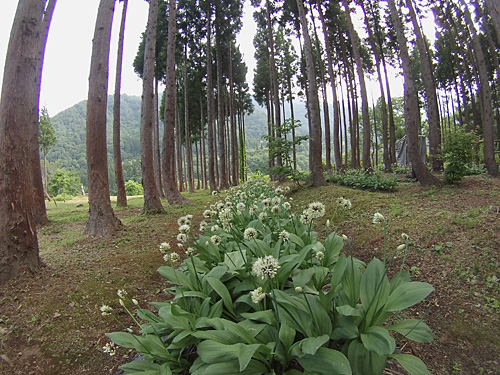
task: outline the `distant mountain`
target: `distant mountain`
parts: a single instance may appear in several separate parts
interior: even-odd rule
[[[46,159],[57,168],[64,168],[76,172],[80,177],[83,184],[87,186],[86,159],[86,101],[84,100],[61,112],[51,118],[57,139],[56,145],[49,152]],[[122,94],[121,99],[121,136],[122,158],[124,165],[125,180],[131,179],[140,180],[140,121],[141,97]],[[267,152],[261,152],[266,146],[262,136],[267,134],[267,115],[265,109],[255,104],[255,109],[253,113],[245,117],[245,123],[247,150],[250,159],[254,161],[251,167],[252,171],[265,169]],[[107,119],[107,138],[110,173],[110,179],[113,180],[112,167],[112,133],[113,111],[113,97],[111,94],[108,98]],[[305,107],[302,102],[295,105],[296,118],[301,120],[302,127],[297,130],[297,134],[307,134],[307,121],[305,117]],[[307,168],[307,164],[299,163],[304,164],[303,168]],[[112,191],[114,184],[111,180]],[[305,156],[303,160],[308,161]]]

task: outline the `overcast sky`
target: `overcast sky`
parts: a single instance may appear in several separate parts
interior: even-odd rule
[[[51,116],[87,98],[92,40],[99,0],[75,0],[67,1],[59,0],[55,9],[48,40],[45,58],[43,74],[40,106],[46,106]],[[142,83],[133,70],[132,64],[139,44],[141,33],[145,30],[147,19],[148,3],[143,0],[129,0],[125,37],[122,86],[122,93],[140,96],[142,91]],[[13,0],[2,1],[2,8],[0,14],[0,81],[2,83],[5,59],[12,24],[17,6],[17,1]],[[255,31],[252,16],[252,9],[247,9],[245,16],[244,28],[238,38],[251,73],[254,67],[253,56],[253,46],[252,42]],[[110,61],[109,92],[113,93],[116,58],[117,41],[122,9],[122,2],[116,2]],[[250,74],[247,78],[251,83],[252,78]]]

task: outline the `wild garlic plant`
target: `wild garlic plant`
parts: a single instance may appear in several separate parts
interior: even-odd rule
[[[299,213],[292,212],[292,200],[286,196],[287,190],[280,187],[274,189],[260,180],[252,180],[238,188],[234,188],[203,213],[203,218],[196,236],[188,216],[179,219],[179,242],[186,250],[186,258],[182,261],[171,253],[170,245],[164,242],[159,249],[165,253],[166,265],[160,266],[158,272],[172,285],[166,289],[172,296],[171,300],[152,303],[158,313],[143,309],[136,310],[140,326],[140,333],[118,332],[107,334],[113,343],[142,353],[145,359],[120,366],[126,374],[193,374],[197,375],[246,374],[250,375],[269,374],[382,374],[388,360],[395,359],[411,374],[429,374],[424,362],[409,354],[398,353],[391,330],[419,343],[433,340],[431,329],[420,319],[405,319],[390,325],[386,323],[393,313],[411,307],[425,298],[434,290],[430,284],[410,280],[410,273],[401,268],[390,281],[386,272],[391,262],[374,259],[367,265],[350,254],[348,238],[331,232],[322,240],[313,229],[314,223],[325,215],[325,206],[320,202],[312,202]],[[351,201],[340,202],[350,207]]]

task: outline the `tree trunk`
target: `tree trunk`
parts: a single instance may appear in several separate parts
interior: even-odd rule
[[[355,30],[352,22],[348,0],[342,0],[345,10],[350,39],[352,44],[352,51],[356,66],[361,92],[363,124],[363,144],[362,161],[364,169],[371,169],[370,152],[370,148],[371,134],[369,114],[369,109],[366,86],[363,69],[363,66],[360,53],[359,38],[357,33]]]
[[[153,112],[154,110],[153,119],[153,154],[154,172],[156,184],[160,198],[165,198],[165,195],[163,191],[162,181],[161,164],[160,139],[159,125],[160,127],[159,114],[158,102],[159,96],[159,83],[157,78],[155,78],[155,89],[153,105]]]
[[[121,83],[123,55],[124,34],[127,10],[128,4],[128,0],[123,0],[123,8],[119,34],[118,45],[116,70],[114,95],[113,120],[113,149],[115,173],[115,181],[117,188],[117,207],[127,207],[127,199],[126,195],[122,164],[120,138],[121,116],[121,105],[120,101],[121,97]]]
[[[330,76],[330,84],[332,88],[333,114],[333,151],[335,167],[338,172],[342,167],[342,153],[339,139],[340,127],[340,116],[336,89],[335,74],[333,69],[334,63],[331,48],[331,44],[322,9],[318,3],[318,9],[324,37],[325,45],[325,50],[327,55],[329,78]]]
[[[372,48],[374,56],[377,73],[377,77],[379,85],[381,110],[382,133],[383,155],[383,159],[384,167],[387,172],[392,172],[392,165],[389,153],[389,145],[388,128],[389,130],[387,107],[384,90],[381,71],[380,67],[381,63],[377,46],[371,25],[366,13],[365,7],[363,3],[361,3],[362,8],[364,15],[364,20],[366,28],[368,32],[370,44]]]
[[[307,106],[309,110],[310,118],[310,163],[309,167],[311,174],[314,186],[322,186],[326,184],[323,173],[322,158],[321,122],[319,104],[318,93],[311,41],[310,39],[303,1],[297,0],[298,11],[304,39],[304,50],[306,65],[308,84],[308,97]]]
[[[438,171],[443,170],[443,162],[440,156],[441,152],[441,127],[439,119],[439,112],[437,100],[436,88],[432,64],[429,54],[426,42],[422,33],[416,13],[413,4],[413,0],[406,0],[406,5],[409,11],[416,37],[416,43],[420,56],[422,71],[422,77],[426,95],[427,103],[427,114],[429,126],[429,133],[430,163],[433,170]]]
[[[149,11],[144,51],[143,80],[141,111],[141,125],[140,132],[141,154],[142,183],[144,191],[144,200],[143,213],[148,214],[153,214],[164,213],[164,211],[159,194],[154,173],[153,140],[153,126],[155,113],[154,110],[154,101],[155,97],[154,88],[155,64],[158,5],[158,0],[150,0],[149,5]]]
[[[177,28],[176,17],[176,0],[169,0],[168,13],[168,31],[166,81],[165,110],[165,124],[163,142],[163,155],[164,167],[163,182],[165,194],[167,199],[170,204],[181,204],[186,202],[186,199],[180,194],[175,176],[175,121],[176,107],[175,103],[176,93],[175,66],[175,52]]]
[[[189,111],[188,88],[189,88],[187,66],[188,61],[187,58],[187,44],[185,45],[184,66],[184,122],[186,155],[187,167],[186,171],[187,173],[188,191],[192,193],[194,190],[193,164],[192,147],[190,130],[189,117]]]
[[[216,157],[214,144],[215,142],[214,126],[215,114],[215,107],[214,94],[212,64],[212,41],[211,36],[212,32],[211,15],[211,1],[208,2],[207,23],[207,101],[207,134],[208,152],[209,156],[208,161],[208,180],[211,192],[217,191],[217,184],[215,176],[215,169]]]
[[[408,142],[408,149],[409,159],[416,176],[422,186],[426,186],[435,185],[439,183],[438,179],[429,172],[422,160],[420,150],[418,119],[418,99],[411,70],[411,66],[404,29],[402,24],[395,4],[395,0],[388,0],[391,17],[394,24],[400,50],[400,55],[404,80],[404,92],[405,102],[404,107],[406,131]]]
[[[45,198],[40,161],[39,140],[39,114],[37,109],[34,120],[36,125],[31,129],[32,133],[31,144],[30,143],[31,165],[32,170],[31,175],[33,193],[35,222],[40,226],[46,225],[49,221],[47,215],[45,203]],[[40,87],[41,83],[46,44],[53,14],[56,4],[56,0],[50,0],[42,13],[41,24],[41,34],[39,40],[39,57],[37,60],[37,86]],[[39,109],[40,90],[32,92],[36,97],[34,101]]]
[[[472,47],[476,62],[479,75],[479,89],[481,96],[482,118],[483,140],[484,161],[489,174],[495,177],[499,176],[498,166],[496,163],[494,151],[494,134],[493,130],[494,119],[492,107],[492,103],[491,90],[488,77],[488,73],[485,59],[480,40],[475,28],[471,15],[464,0],[460,0],[464,7],[464,13],[466,22],[472,37]]]
[[[85,230],[87,234],[94,236],[110,236],[122,227],[122,223],[115,217],[110,201],[108,171],[106,135],[107,99],[109,64],[110,39],[115,0],[100,0],[93,41],[91,63],[89,78],[89,88],[87,104],[86,133],[87,167],[88,178],[89,218]]]
[[[37,60],[40,56],[40,44],[42,16],[45,0],[28,0],[19,2],[12,27],[5,63],[0,105],[0,197],[0,268],[0,285],[27,270],[35,273],[41,266],[37,237],[32,193],[30,155],[25,149],[29,150],[33,135],[32,128],[37,127],[40,84],[38,79],[39,73]]]
[[[500,41],[500,2],[497,0],[485,0],[485,4],[488,9],[488,12],[493,22],[496,31],[497,37]]]

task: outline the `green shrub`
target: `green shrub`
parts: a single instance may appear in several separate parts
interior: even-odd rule
[[[144,194],[143,188],[141,184],[135,181],[131,180],[130,180],[125,183],[125,188],[127,196],[131,196],[142,195]]]
[[[447,136],[443,149],[442,156],[445,165],[444,172],[444,180],[449,183],[453,183],[460,182],[467,173],[467,165],[473,161],[473,148],[476,143],[477,137],[474,133],[466,133],[461,130],[459,130]]]
[[[291,204],[284,195],[288,191],[280,187],[275,190],[260,181],[251,181],[240,189],[236,189],[204,212],[198,236],[191,227],[192,215],[180,217],[177,240],[186,251],[184,257],[172,251],[169,243],[159,245],[166,263],[157,270],[167,280],[168,290],[174,299],[152,303],[155,312],[141,308],[137,300],[129,298],[124,290],[118,290],[119,304],[138,322],[138,329],[106,334],[114,344],[135,350],[144,355],[144,360],[131,362],[119,367],[127,374],[245,374],[249,375],[280,374],[294,375],[307,374],[327,375],[336,374],[382,374],[388,359],[394,359],[413,374],[425,375],[429,373],[424,363],[414,355],[397,353],[395,340],[389,331],[397,332],[407,339],[419,342],[429,342],[434,338],[430,329],[421,319],[406,319],[398,321],[392,315],[418,303],[434,290],[428,283],[411,281],[409,272],[399,268],[390,281],[387,275],[392,259],[373,259],[368,265],[352,256],[343,255],[343,249],[350,246],[347,238],[331,232],[322,241],[312,228],[315,220],[323,220],[325,206],[319,202],[310,203],[301,214],[291,213]],[[386,222],[382,215],[376,213],[373,222],[382,224],[386,234]],[[102,305],[101,314],[117,316],[109,305]],[[102,349],[113,355],[116,349],[109,343]],[[406,243],[399,246],[395,251],[406,251]]]
[[[62,195],[67,196],[76,196],[81,194],[81,181],[79,177],[76,173],[72,171],[68,171],[64,169],[58,169],[51,178],[48,187],[48,191],[49,195],[54,196],[58,196]]]
[[[351,186],[363,189],[376,190],[395,190],[397,186],[397,178],[394,176],[386,177],[379,173],[372,173],[363,171],[363,170],[352,169],[340,173],[338,172],[334,172],[330,174],[326,174],[325,178],[327,182],[332,182],[347,186]]]

